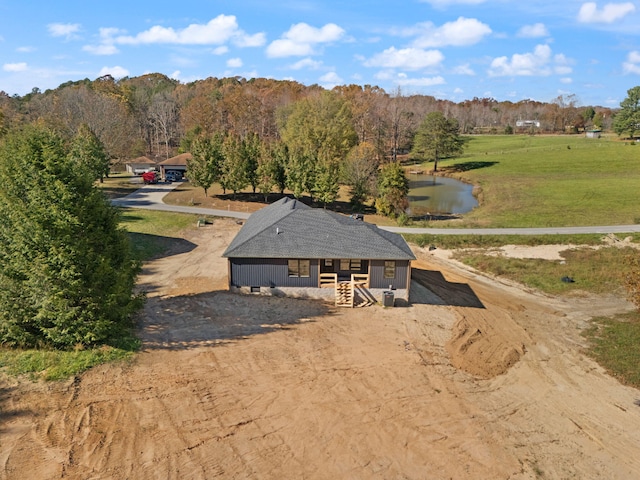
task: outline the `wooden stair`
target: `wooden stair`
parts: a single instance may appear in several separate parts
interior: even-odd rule
[[[336,302],[336,306],[347,307],[353,308],[354,304],[354,295],[353,282],[339,282],[335,284]]]

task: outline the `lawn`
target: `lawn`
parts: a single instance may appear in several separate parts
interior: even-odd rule
[[[450,175],[478,186],[481,205],[466,215],[456,226],[473,227],[532,227],[633,224],[640,223],[640,145],[621,141],[614,137],[591,139],[577,136],[489,136],[467,137],[467,147],[463,157],[441,161],[439,167],[443,174]],[[432,164],[426,163],[423,168],[430,171]]]

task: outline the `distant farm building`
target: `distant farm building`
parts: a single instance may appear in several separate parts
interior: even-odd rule
[[[521,128],[531,128],[535,127],[536,128],[540,128],[540,122],[536,120],[517,120],[516,123],[516,127]]]
[[[586,133],[586,137],[589,138],[600,138],[601,136],[602,130],[598,129],[593,129],[591,130],[587,130]]]

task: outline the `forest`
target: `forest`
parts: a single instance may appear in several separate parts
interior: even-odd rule
[[[110,76],[63,83],[58,88],[42,92],[37,89],[23,96],[10,96],[0,91],[0,130],[6,130],[18,125],[38,121],[54,127],[72,138],[84,123],[100,138],[113,164],[118,164],[143,155],[159,162],[175,155],[186,140],[198,134],[208,135],[232,133],[242,138],[255,133],[263,143],[281,139],[281,125],[294,103],[319,94],[325,90],[317,85],[306,86],[294,81],[259,78],[211,78],[183,84],[162,74],[156,73],[116,80]],[[592,127],[610,129],[614,110],[595,106],[582,106],[574,95],[561,95],[548,104],[525,99],[514,103],[487,98],[476,98],[458,103],[423,95],[406,95],[400,90],[389,92],[374,86],[347,85],[335,87],[331,92],[347,104],[358,144],[367,143],[372,145],[380,155],[391,156],[396,152],[410,150],[417,128],[428,113],[439,110],[446,118],[456,118],[461,134],[486,134],[525,133],[529,130],[517,128],[518,120],[536,120],[540,126],[534,133],[576,133]]]

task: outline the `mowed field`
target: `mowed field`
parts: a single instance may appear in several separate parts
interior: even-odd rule
[[[552,136],[485,136],[469,137],[463,157],[441,161],[438,168],[446,174],[462,179],[479,187],[481,206],[465,216],[462,224],[466,226],[497,227],[531,227],[589,225],[619,225],[640,223],[640,144],[619,140],[615,137],[604,137],[600,139],[590,139],[580,135]],[[428,169],[433,164],[425,164]]]

